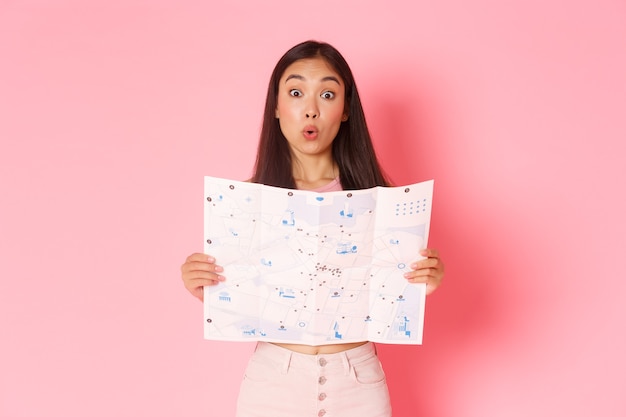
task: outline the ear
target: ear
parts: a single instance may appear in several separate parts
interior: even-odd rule
[[[348,115],[346,114],[345,113],[342,117],[342,122],[344,122],[348,120]]]
[[[276,107],[275,112],[275,118],[278,119],[280,118],[279,115],[278,109]]]

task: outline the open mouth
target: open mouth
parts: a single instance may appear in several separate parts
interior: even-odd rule
[[[309,126],[308,126],[303,130],[303,134],[306,139],[314,139],[317,137],[318,131],[315,127]]]

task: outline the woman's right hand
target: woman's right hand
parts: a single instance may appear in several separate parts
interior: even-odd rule
[[[185,263],[181,265],[182,279],[187,290],[195,297],[203,301],[203,286],[215,285],[226,279],[220,274],[224,269],[220,266],[215,264],[215,260],[212,256],[201,253],[195,253],[186,258]]]

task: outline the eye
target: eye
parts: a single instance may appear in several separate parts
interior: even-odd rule
[[[302,92],[299,90],[295,89],[291,89],[289,92],[290,95],[294,97],[298,97],[302,96]]]
[[[323,92],[321,95],[322,98],[327,99],[329,100],[334,98],[335,96],[335,94],[334,93],[330,91],[325,91],[327,92]]]

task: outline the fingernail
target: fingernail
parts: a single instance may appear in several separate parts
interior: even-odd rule
[[[215,271],[219,272],[223,272],[224,271],[223,267],[219,266],[215,266]]]
[[[207,256],[207,261],[211,263],[214,262],[215,262],[215,258],[214,258],[211,256]]]

